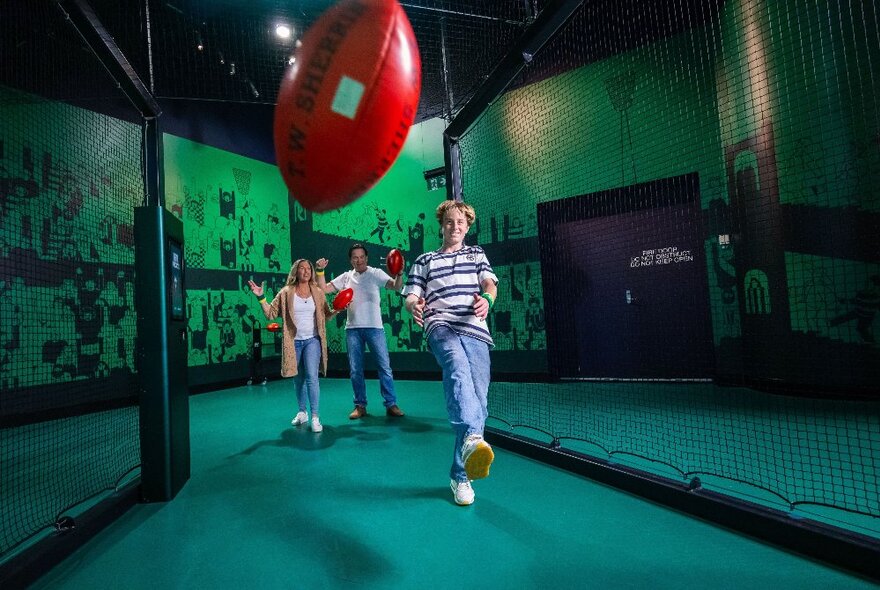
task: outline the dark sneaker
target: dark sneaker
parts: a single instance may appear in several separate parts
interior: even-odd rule
[[[396,405],[392,405],[386,409],[386,415],[392,417],[401,417],[405,416],[404,412]]]

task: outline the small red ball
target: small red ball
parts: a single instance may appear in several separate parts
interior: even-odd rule
[[[392,249],[386,257],[386,266],[389,274],[393,277],[395,277],[402,272],[404,265],[404,258],[399,249]]]
[[[353,297],[353,291],[350,287],[339,292],[335,297],[333,301],[333,305],[334,309],[339,311],[343,309],[352,301]]]

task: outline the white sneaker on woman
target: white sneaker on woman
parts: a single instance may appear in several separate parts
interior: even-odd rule
[[[322,431],[323,427],[318,417],[314,416],[311,420],[311,428],[313,432],[318,433]]]
[[[303,411],[299,411],[291,422],[292,426],[298,426],[304,424],[308,421],[308,415]]]

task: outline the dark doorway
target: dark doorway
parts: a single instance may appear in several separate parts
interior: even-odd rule
[[[708,283],[698,177],[693,174],[543,204],[538,207],[542,270],[545,281],[545,309],[547,314],[548,360],[551,372],[558,377],[641,379],[691,379],[712,378],[714,362]]]

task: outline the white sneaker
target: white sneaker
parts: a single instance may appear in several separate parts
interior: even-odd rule
[[[450,480],[450,487],[453,493],[456,504],[463,506],[470,505],[474,502],[475,496],[474,491],[471,485],[470,481],[458,482],[454,480]]]
[[[313,432],[318,433],[322,431],[323,427],[318,417],[314,416],[311,420],[311,428]]]
[[[299,411],[291,422],[292,426],[299,426],[306,423],[309,419],[305,411]]]
[[[470,480],[475,480],[484,478],[488,476],[490,467],[494,459],[494,454],[489,444],[484,441],[481,435],[473,434],[466,437],[461,449],[462,457],[467,475]]]

